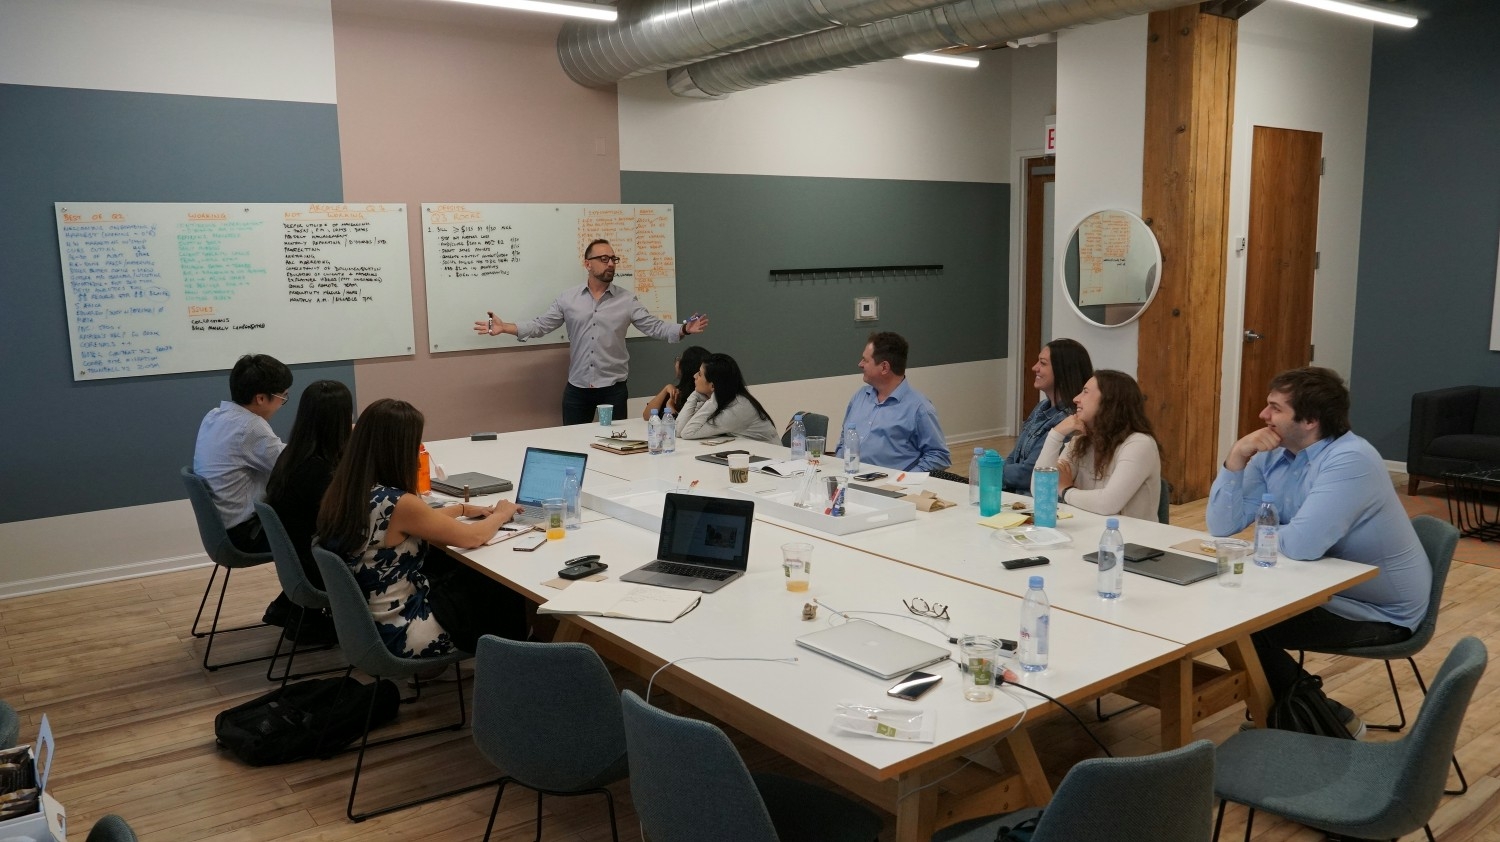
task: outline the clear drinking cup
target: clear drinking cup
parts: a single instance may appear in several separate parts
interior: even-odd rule
[[[808,436],[806,442],[807,458],[810,463],[815,466],[819,465],[825,450],[826,444],[826,436]]]
[[[1002,668],[999,663],[1001,649],[999,640],[986,636],[969,636],[960,639],[959,643],[963,683],[963,694],[966,701],[987,702],[993,698],[996,676]]]
[[[1246,564],[1252,550],[1251,544],[1243,539],[1219,539],[1214,542],[1218,570],[1217,581],[1220,586],[1237,588],[1242,585]]]
[[[807,543],[796,542],[781,545],[787,590],[795,592],[804,592],[808,590],[810,583],[811,558],[813,546]]]
[[[727,458],[731,483],[747,483],[749,479],[749,454],[730,454]]]
[[[601,404],[597,406],[597,413],[600,426],[605,427],[612,427],[613,413],[614,408],[612,404]]]
[[[549,498],[543,502],[544,514],[544,522],[546,526],[548,540],[558,540],[566,537],[565,514],[565,501],[561,498]]]

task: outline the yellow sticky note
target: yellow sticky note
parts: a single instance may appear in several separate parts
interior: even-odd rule
[[[1021,525],[1029,521],[1031,517],[1030,513],[1002,511],[989,517],[980,519],[978,524],[997,529],[1003,529]]]

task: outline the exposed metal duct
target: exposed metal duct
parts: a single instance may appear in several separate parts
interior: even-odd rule
[[[809,33],[841,26],[857,26],[934,7],[952,0],[621,0],[616,7],[619,17],[613,26],[574,21],[564,23],[557,40],[560,63],[572,80],[591,87],[612,85],[623,79],[667,69]]]
[[[958,46],[992,45],[1094,22],[1127,17],[1182,6],[1182,0],[965,0],[954,4],[882,20],[868,26],[829,29],[671,70],[668,75],[669,90],[680,96],[717,97],[794,78],[896,58],[906,54]]]

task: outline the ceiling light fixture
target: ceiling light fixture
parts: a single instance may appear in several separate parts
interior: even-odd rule
[[[978,67],[980,63],[978,60],[931,53],[918,53],[903,56],[904,59],[972,69]]]
[[[586,2],[573,2],[573,0],[453,0],[457,2],[517,10],[548,13],[608,22],[616,21],[618,16],[615,7]]]
[[[1406,28],[1411,28],[1417,26],[1418,18],[1407,14],[1391,12],[1341,0],[1286,0],[1290,2],[1317,9],[1359,18],[1379,23]]]

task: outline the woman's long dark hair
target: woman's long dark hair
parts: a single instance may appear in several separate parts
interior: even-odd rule
[[[679,372],[679,381],[677,385],[677,399],[671,403],[674,414],[680,412],[687,399],[695,390],[694,376],[711,354],[706,349],[699,346],[689,346],[683,350],[678,360]]]
[[[755,409],[761,418],[771,422],[770,417],[758,400],[748,391],[744,378],[736,361],[728,354],[716,353],[710,355],[702,366],[705,378],[713,387],[713,396],[716,401],[716,408],[708,420],[712,421],[739,397],[744,397]]]
[[[321,505],[318,521],[319,541],[328,548],[347,555],[363,550],[370,534],[369,509],[372,487],[387,486],[415,493],[419,461],[418,454],[425,422],[423,414],[407,402],[388,398],[375,401],[361,413]]]
[[[281,500],[290,490],[288,486],[295,468],[312,458],[322,458],[332,465],[337,464],[350,437],[354,405],[351,392],[342,382],[331,380],[319,380],[308,385],[302,392],[296,417],[287,444],[278,458],[268,482],[266,500]]]
[[[1047,343],[1054,382],[1053,391],[1057,398],[1057,404],[1070,414],[1074,411],[1074,400],[1093,373],[1091,359],[1085,347],[1074,339],[1060,338]]]
[[[1114,370],[1095,370],[1092,375],[1100,390],[1100,400],[1096,417],[1090,420],[1086,429],[1073,436],[1074,465],[1090,452],[1094,453],[1094,467],[1095,479],[1103,479],[1117,450],[1132,433],[1143,433],[1155,440],[1152,426],[1146,415],[1144,397],[1137,383],[1130,375]]]

